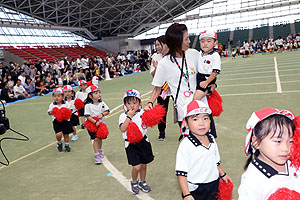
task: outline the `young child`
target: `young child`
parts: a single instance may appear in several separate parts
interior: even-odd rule
[[[76,126],[79,125],[79,120],[77,111],[74,104],[74,99],[75,93],[72,86],[70,85],[65,85],[63,89],[64,91],[65,101],[69,102],[71,106],[72,115],[70,119],[72,125],[73,133],[72,138],[71,136],[71,141],[75,141],[79,138],[78,137],[76,130]]]
[[[154,159],[150,142],[146,135],[147,129],[142,126],[142,122],[141,115],[143,114],[143,110],[141,110],[141,95],[137,90],[133,89],[128,91],[124,94],[123,98],[125,113],[122,113],[119,118],[119,128],[123,133],[123,137],[125,140],[125,149],[127,157],[128,164],[132,165],[132,178],[131,185],[132,191],[135,195],[139,193],[139,188],[145,192],[150,192],[151,190],[150,186],[147,185],[146,180],[146,174],[147,164],[151,163]],[[128,127],[131,123],[135,123],[137,126],[143,137],[142,141],[135,143],[130,143],[127,132]],[[138,179],[138,175],[140,175],[140,182]]]
[[[295,167],[290,166],[289,156],[290,150],[293,140],[295,126],[292,120],[294,119],[294,114],[288,110],[279,110],[272,108],[267,108],[260,110],[253,113],[247,123],[246,127],[249,132],[246,138],[246,143],[245,154],[250,156],[245,166],[245,171],[241,179],[241,184],[238,190],[239,196],[239,200],[250,200],[248,199],[263,200],[268,199],[268,197],[278,189],[283,187],[300,192],[300,183],[299,176],[296,172]]]
[[[55,108],[58,109],[64,108],[71,109],[71,105],[67,102],[64,99],[64,92],[61,88],[57,88],[53,91],[52,95],[54,100],[50,105],[48,110],[48,114],[52,116],[53,120],[53,127],[56,135],[57,143],[57,148],[59,152],[61,152],[63,148],[61,138],[62,140],[62,136],[64,137],[65,145],[65,150],[70,153],[71,149],[71,148],[69,144],[69,134],[73,132],[72,126],[70,120],[71,119],[65,120],[61,120],[56,118],[58,117],[55,113]]]
[[[181,126],[181,133],[188,136],[183,139],[178,148],[176,158],[176,173],[180,187],[182,192],[182,196],[184,200],[217,199],[220,178],[227,182],[232,180],[223,170],[220,165],[221,163],[217,144],[214,138],[210,133],[210,120],[209,115],[211,112],[210,108],[203,102],[198,100],[194,100],[185,106],[185,117]]]
[[[88,95],[86,91],[87,85],[86,81],[84,80],[80,80],[79,82],[79,86],[80,90],[76,92],[75,97],[75,99],[81,99],[83,103],[87,97],[87,95]],[[82,123],[81,128],[84,129],[84,123],[85,119],[84,116],[84,108],[83,108],[79,110],[78,113],[80,117]]]
[[[88,121],[92,122],[93,123],[98,127],[100,126],[100,123],[104,123],[105,117],[106,116],[110,113],[109,107],[101,100],[101,95],[100,88],[94,85],[88,87],[86,91],[88,95],[84,103],[85,104],[84,115]],[[102,148],[102,139],[96,137],[96,132],[92,132],[88,130],[91,140],[93,140],[93,146],[95,154],[94,156],[94,160],[95,164],[101,164],[102,162],[101,158],[104,158],[104,154]],[[92,117],[96,117],[99,119],[97,120],[96,120]]]
[[[205,30],[207,31],[202,32],[199,38],[200,42],[201,52],[200,51],[201,56],[199,58],[199,63],[197,77],[197,82],[196,91],[194,95],[194,100],[201,100],[207,93],[211,93],[210,85],[215,84],[217,75],[220,73],[221,69],[221,62],[220,55],[214,49],[214,48],[217,44],[217,34],[213,31],[209,31]]]

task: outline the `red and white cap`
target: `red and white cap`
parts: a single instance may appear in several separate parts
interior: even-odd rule
[[[284,109],[280,109],[280,110],[273,108],[265,108],[258,111],[254,112],[253,112],[246,125],[246,129],[248,130],[248,133],[246,137],[245,148],[245,153],[247,156],[251,153],[250,148],[253,148],[252,153],[256,152],[255,151],[254,147],[253,147],[251,142],[254,128],[259,122],[268,117],[276,114],[283,115],[291,119],[292,121],[295,117],[295,116],[291,111]]]
[[[129,89],[131,90],[127,90],[123,96],[123,102],[125,98],[130,96],[135,97],[139,99],[140,99],[141,102],[141,95],[138,91],[134,89]],[[126,112],[127,110],[127,109],[124,103],[123,107]],[[140,108],[141,110],[141,107]]]
[[[211,110],[207,104],[199,100],[194,100],[184,106],[184,116],[183,120],[185,120],[186,117],[198,114],[203,113],[211,114]],[[184,123],[182,123],[181,126],[180,130],[181,134],[185,135],[189,135],[189,130],[188,128],[184,128]]]
[[[64,90],[61,88],[57,88],[53,90],[52,94],[57,93],[64,95],[62,94],[64,94]]]
[[[73,91],[73,87],[71,85],[67,85],[63,87],[63,90],[66,91]]]
[[[86,84],[88,83],[84,80],[80,80],[79,83],[80,87],[81,86],[85,84]]]
[[[98,86],[99,84],[99,77],[95,76],[93,76],[92,80],[92,84]]]
[[[95,92],[96,91],[100,91],[100,88],[94,85],[92,85],[90,86],[86,89],[87,94],[88,93]]]
[[[207,37],[217,39],[217,35],[215,31],[210,30],[206,30],[204,31],[200,34],[199,39],[200,40],[205,37]]]

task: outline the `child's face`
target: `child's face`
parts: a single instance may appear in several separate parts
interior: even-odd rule
[[[85,90],[87,88],[87,84],[84,84],[79,87],[83,90]]]
[[[184,124],[186,128],[187,128],[195,135],[202,136],[206,134],[209,131],[210,127],[210,119],[208,114],[206,113],[199,113],[201,114],[189,116],[187,120],[188,121],[184,120]]]
[[[284,132],[280,138],[278,136],[280,130],[277,127],[277,131],[273,137],[273,132],[269,133],[259,144],[257,144],[255,135],[254,137],[253,135],[253,144],[255,148],[259,150],[260,154],[259,154],[258,158],[272,167],[278,171],[284,171],[285,169],[285,164],[289,157],[290,148],[291,148],[293,142],[293,138],[288,134],[292,132],[292,130],[288,130],[288,128],[284,126]]]
[[[135,99],[131,99],[125,103],[125,105],[128,111],[129,111],[131,110],[136,112],[139,108],[140,108],[141,104],[138,99],[134,98]]]
[[[200,44],[201,48],[204,53],[208,53],[212,51],[215,45],[215,39],[207,37],[205,37],[200,40]]]
[[[53,98],[55,103],[56,102],[58,104],[59,104],[63,101],[63,97],[64,98],[62,94],[58,93],[53,93]]]
[[[96,101],[100,100],[101,98],[101,92],[100,91],[96,91],[91,94],[93,100]]]
[[[72,97],[72,91],[70,90],[66,90],[68,91],[64,91],[65,95],[65,97],[68,97],[66,98]]]

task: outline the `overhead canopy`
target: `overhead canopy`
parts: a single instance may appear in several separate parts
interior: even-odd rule
[[[185,13],[206,3],[212,0],[41,0],[0,0],[0,5],[2,6],[45,21],[51,25],[78,28],[86,28],[87,31],[74,31],[78,34],[89,39],[99,38],[107,36],[126,35],[131,36],[135,36],[152,28],[156,25],[171,20],[180,15]],[[87,32],[89,32],[95,37],[93,37]]]

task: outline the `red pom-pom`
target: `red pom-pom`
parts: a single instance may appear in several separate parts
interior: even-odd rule
[[[143,137],[143,136],[140,130],[137,125],[133,122],[129,123],[129,124],[127,128],[127,140],[131,143],[137,143],[141,141]]]
[[[63,120],[69,120],[71,118],[72,112],[71,110],[65,107],[63,107],[59,110],[61,110],[61,115],[62,113]]]
[[[58,107],[54,107],[56,108],[53,108],[52,113],[58,122],[62,122],[64,120],[63,115],[61,111]]]
[[[269,196],[268,200],[300,200],[300,194],[294,190],[291,190],[287,188],[281,188],[279,189],[274,193],[270,196]]]
[[[220,116],[220,115],[223,111],[222,101],[223,103],[223,101],[221,97],[217,91],[215,89],[214,91],[211,95],[207,97],[208,103],[209,106],[212,111],[212,116]]]
[[[290,157],[291,165],[295,167],[297,171],[298,169],[299,171],[300,163],[300,116],[297,116],[293,121],[295,125],[295,128],[293,140],[293,144],[290,151]]]
[[[142,125],[148,127],[152,127],[158,124],[162,121],[163,121],[163,117],[166,115],[166,111],[163,105],[158,104],[150,110],[144,112],[141,117],[142,119]]]
[[[82,100],[77,98],[76,100],[75,98],[74,104],[76,109],[79,110],[83,108],[84,108],[84,104]]]
[[[100,124],[96,133],[96,137],[100,139],[104,139],[107,138],[107,137],[109,133],[108,129],[106,125],[107,124],[101,123]]]
[[[85,128],[90,131],[94,133],[96,133],[98,129],[98,128],[94,123],[89,121],[90,120],[86,120],[84,123]],[[98,120],[98,118],[97,117],[93,117],[93,120],[94,118],[97,122]]]
[[[229,179],[227,183],[223,180],[221,178],[219,182],[219,187],[218,200],[232,200],[233,196],[232,197],[233,185],[232,183]]]

